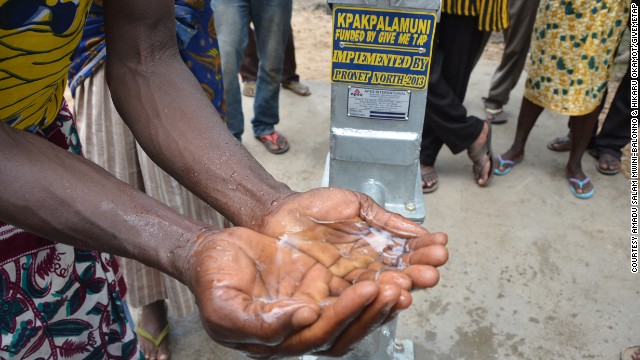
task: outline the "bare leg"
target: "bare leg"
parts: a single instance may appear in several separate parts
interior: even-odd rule
[[[168,323],[167,314],[167,309],[164,300],[159,300],[157,301],[143,306],[141,312],[138,327],[142,329],[154,337],[158,337]],[[163,340],[157,347],[150,341],[141,336],[137,336],[146,360],[166,360],[170,359],[170,354],[168,337]]]
[[[578,180],[583,180],[587,177],[582,170],[581,162],[584,153],[589,143],[595,123],[597,122],[599,112],[597,109],[586,115],[570,117],[570,129],[572,136],[572,144],[568,162],[566,166],[566,173],[569,178],[574,178]],[[588,181],[581,190],[578,185],[574,183],[572,183],[577,193],[587,193],[593,189],[593,185]]]
[[[519,161],[523,159],[525,146],[529,135],[532,129],[544,108],[523,97],[522,103],[519,114],[518,119],[516,132],[514,140],[509,150],[501,155],[503,160]],[[512,165],[503,164],[501,167],[500,163],[497,168],[501,171],[503,171]]]

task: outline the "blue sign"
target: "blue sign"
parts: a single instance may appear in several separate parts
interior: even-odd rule
[[[433,38],[435,33],[436,17],[434,12],[403,11],[335,6],[333,13],[333,45],[331,79],[333,83],[341,83],[358,84],[406,89],[426,89],[429,71]]]

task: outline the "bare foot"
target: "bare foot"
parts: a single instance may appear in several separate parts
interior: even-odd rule
[[[159,340],[164,329],[168,325],[167,314],[167,309],[164,300],[160,300],[143,306],[138,324],[138,339],[146,360],[166,360],[170,359],[170,354],[168,336],[163,339],[158,346],[140,334],[145,331],[152,337]]]
[[[474,164],[474,173],[478,186],[485,186],[489,183],[492,172],[493,159],[491,157],[491,147],[489,135],[490,131],[489,124],[485,121],[481,132],[477,139],[474,141],[468,149],[468,155]]]

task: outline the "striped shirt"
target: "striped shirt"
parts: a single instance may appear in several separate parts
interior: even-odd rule
[[[448,14],[479,17],[479,22],[478,26],[480,31],[501,31],[509,26],[508,0],[442,0],[442,11]]]

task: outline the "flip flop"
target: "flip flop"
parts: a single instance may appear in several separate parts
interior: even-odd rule
[[[167,323],[166,325],[157,337],[154,337],[149,333],[140,327],[138,322],[136,326],[136,333],[152,343],[157,349],[159,346],[165,339],[169,333],[169,324]]]
[[[494,161],[493,154],[491,146],[491,123],[486,120],[480,120],[488,124],[488,130],[487,139],[483,145],[472,153],[467,152],[469,157],[473,163],[473,171],[474,177],[476,181],[481,178],[482,172],[487,163],[491,164],[490,165],[490,169],[488,173],[488,177],[485,184],[481,185],[477,184],[482,187],[488,186],[492,178],[494,171],[492,171],[494,168]],[[481,158],[486,155],[488,155],[488,160],[483,162]]]
[[[311,95],[311,92],[308,86],[304,85],[299,82],[295,81],[288,83],[284,84],[283,82],[282,86],[285,90],[286,89],[290,90],[296,94],[302,96],[307,96]]]
[[[498,155],[499,166],[498,164],[498,166],[494,168],[494,172],[496,175],[500,175],[500,176],[508,174],[511,170],[511,169],[517,165],[522,161],[520,160],[504,160],[501,155]],[[503,170],[499,170],[499,168],[504,166],[505,165],[511,165]]]
[[[282,135],[276,131],[272,133],[267,135],[256,136],[257,140],[263,143],[263,144],[268,151],[274,154],[281,154],[286,152],[289,150],[290,146],[286,138]]]
[[[256,85],[256,83],[252,81],[248,81],[243,83],[243,87],[242,92],[243,95],[249,97],[255,97]]]
[[[422,187],[422,190],[423,194],[431,193],[438,189],[438,180],[436,171],[432,166],[430,169],[425,171],[423,173],[421,168],[421,180],[425,182],[426,185],[428,183],[427,178],[427,177],[431,176],[435,176],[435,182],[430,186],[428,186]]]
[[[586,193],[578,193],[572,184],[573,183],[577,184],[579,187],[579,189],[583,189],[584,185],[590,182],[590,178],[586,177],[585,179],[581,181],[577,179],[573,178],[569,178],[568,180],[569,182],[569,186],[572,193],[575,197],[582,199],[587,199],[591,198],[594,194],[595,192],[595,188],[592,188],[592,190]]]

